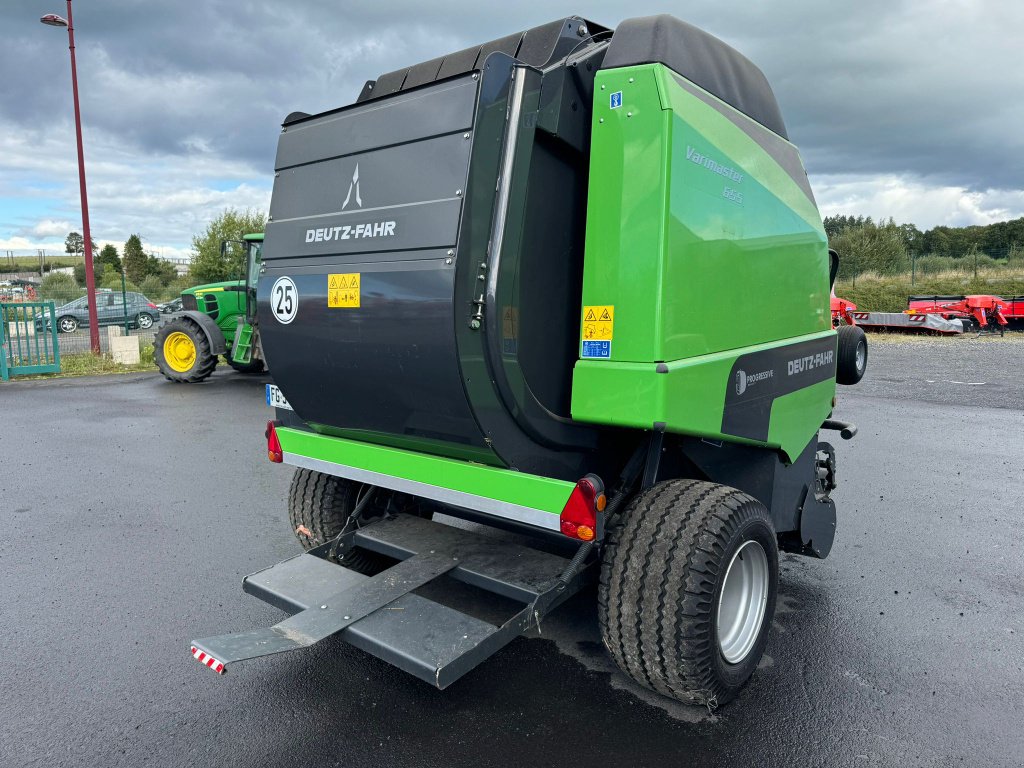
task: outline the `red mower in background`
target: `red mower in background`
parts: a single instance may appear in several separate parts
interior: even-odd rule
[[[850,325],[856,325],[855,319],[851,313],[857,309],[857,305],[843,298],[836,297],[833,289],[831,297],[831,312],[833,327],[838,327],[843,324]]]
[[[981,329],[991,328],[1002,331],[1009,323],[1008,315],[1017,319],[1024,317],[1024,302],[1014,298],[1008,302],[1000,297],[991,295],[937,296],[911,296],[908,300],[907,314],[913,315],[936,314],[948,320],[953,319],[970,322]]]

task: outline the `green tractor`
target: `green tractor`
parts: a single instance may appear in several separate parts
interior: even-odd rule
[[[244,248],[244,275],[241,279],[212,283],[193,287],[183,291],[181,297],[183,311],[177,313],[161,326],[154,338],[154,361],[167,380],[180,383],[193,383],[202,381],[212,375],[221,354],[232,368],[243,373],[259,373],[265,371],[256,318],[255,286],[259,276],[264,234],[247,234],[242,241],[223,241],[221,250],[226,250],[232,242]]]

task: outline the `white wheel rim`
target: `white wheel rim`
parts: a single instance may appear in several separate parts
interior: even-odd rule
[[[866,345],[864,342],[860,342],[857,347],[856,352],[856,368],[858,372],[863,371],[866,364],[866,354],[867,356]]]
[[[738,664],[747,657],[759,637],[764,618],[769,586],[769,573],[768,560],[763,547],[756,541],[748,540],[737,550],[727,568],[718,604],[716,624],[716,633],[721,655],[730,664]]]

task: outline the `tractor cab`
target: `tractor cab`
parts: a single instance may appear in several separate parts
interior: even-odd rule
[[[259,279],[262,262],[263,233],[245,235],[244,241],[246,248],[244,282],[246,288],[245,299],[245,322],[251,325],[255,321],[256,311],[256,286]]]

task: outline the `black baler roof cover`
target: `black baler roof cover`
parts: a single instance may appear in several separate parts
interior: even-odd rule
[[[381,75],[375,80],[367,82],[356,101],[363,102],[446,78],[482,68],[488,55],[495,52],[501,52],[516,58],[529,66],[541,68],[564,57],[596,34],[608,32],[607,28],[577,16],[571,16],[465,49]]]
[[[747,58],[719,39],[668,14],[624,20],[616,29],[601,68],[606,69],[652,63],[661,63],[787,140],[788,135],[774,94],[763,72]]]

